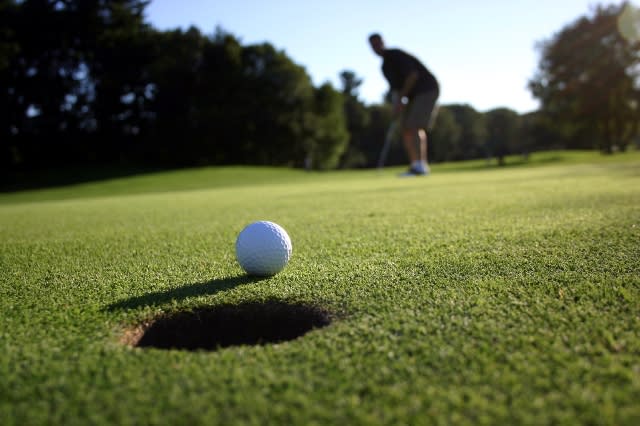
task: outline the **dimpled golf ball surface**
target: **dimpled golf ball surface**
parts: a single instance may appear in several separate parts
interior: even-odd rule
[[[281,271],[287,264],[291,256],[292,248],[290,237],[282,227],[275,223],[267,221],[259,221],[247,225],[239,234],[236,241],[236,253],[237,259],[242,268],[250,275],[267,276],[273,275]]]

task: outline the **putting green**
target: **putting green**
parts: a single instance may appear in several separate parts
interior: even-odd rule
[[[640,418],[640,156],[639,152],[615,155],[559,152],[533,155],[527,164],[511,158],[509,168],[488,167],[482,162],[435,165],[429,178],[397,179],[398,169],[318,173],[268,168],[210,168],[151,174],[60,188],[0,194],[0,425],[48,424],[536,424],[551,423],[636,425]],[[286,329],[286,323],[302,323],[308,312],[322,312],[317,322],[295,338],[257,345],[229,345],[217,350],[174,350],[132,347],[131,333],[156,318],[194,319],[228,331],[235,324],[238,334],[257,330],[250,324],[260,324],[265,330]],[[283,272],[264,280],[246,277],[235,260],[234,243],[239,230],[254,220],[271,220],[285,227],[293,242],[293,256]],[[189,324],[188,329],[206,333],[207,328]]]

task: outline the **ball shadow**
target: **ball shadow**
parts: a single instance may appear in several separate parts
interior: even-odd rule
[[[154,292],[134,297],[113,303],[107,306],[107,310],[115,310],[134,309],[146,306],[155,305],[160,305],[175,301],[183,300],[192,297],[217,294],[217,293],[230,290],[241,285],[256,283],[267,278],[245,275],[228,278],[211,280],[206,282],[191,284],[168,290]]]

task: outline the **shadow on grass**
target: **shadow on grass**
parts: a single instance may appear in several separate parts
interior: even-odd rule
[[[0,193],[8,193],[29,190],[49,189],[58,187],[95,182],[113,179],[129,177],[162,171],[172,170],[168,168],[155,168],[139,166],[123,166],[116,166],[74,167],[32,171],[17,171],[0,174]]]
[[[468,161],[443,163],[439,171],[440,172],[480,171],[484,170],[488,171],[522,167],[534,167],[563,162],[567,160],[561,155],[554,155],[544,156],[540,158],[533,157],[534,153],[532,157],[526,158],[519,156],[509,156],[501,166],[494,157],[490,161],[484,160],[474,160]]]
[[[108,310],[134,309],[146,306],[157,305],[161,305],[176,300],[182,300],[191,297],[207,295],[213,295],[220,292],[229,290],[241,285],[258,282],[267,278],[245,275],[222,279],[218,279],[202,283],[192,284],[164,291],[160,291],[130,298],[112,304],[107,307]]]

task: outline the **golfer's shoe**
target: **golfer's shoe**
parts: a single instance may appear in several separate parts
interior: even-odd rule
[[[407,177],[424,176],[429,175],[430,171],[428,167],[418,167],[412,166],[405,172],[400,174],[399,176],[402,177]]]

